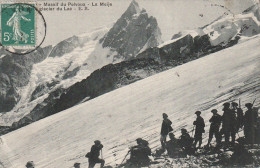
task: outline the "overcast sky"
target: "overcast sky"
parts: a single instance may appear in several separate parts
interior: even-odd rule
[[[193,29],[205,25],[224,13],[226,10],[223,8],[215,6],[211,6],[211,4],[216,4],[223,5],[234,13],[239,13],[253,4],[253,0],[136,0],[141,8],[145,8],[147,10],[148,14],[154,16],[157,20],[162,33],[162,37],[164,41],[169,40],[173,34],[185,29]],[[47,22],[47,35],[43,46],[57,43],[66,38],[79,34],[92,31],[96,28],[111,24],[119,18],[128,7],[132,0],[103,0],[105,1],[96,0],[90,1],[84,0],[84,2],[110,2],[114,5],[110,7],[91,7],[89,11],[79,12],[80,11],[42,12]],[[66,1],[67,0],[62,0],[58,2]],[[203,17],[199,16],[203,13]],[[53,2],[51,0],[46,1]],[[73,0],[69,2],[74,2]]]

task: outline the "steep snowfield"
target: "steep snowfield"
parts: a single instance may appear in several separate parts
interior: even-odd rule
[[[173,121],[173,127],[177,137],[180,135],[180,128],[184,127],[191,131],[192,127],[192,122],[195,118],[194,112],[200,109],[206,122],[211,115],[210,110],[215,107],[221,112],[222,102],[236,100],[241,97],[243,106],[246,102],[251,102],[260,95],[260,89],[259,76],[260,72],[259,65],[260,52],[256,49],[260,47],[260,36],[254,36],[233,47],[221,51],[161,73],[108,93],[87,102],[74,107],[52,116],[46,118],[15,131],[1,137],[0,154],[0,163],[2,163],[2,167],[11,168],[23,168],[27,161],[32,160],[36,163],[37,168],[51,168],[72,167],[73,163],[78,162],[82,163],[82,167],[87,167],[87,160],[84,156],[89,150],[95,139],[100,139],[104,145],[103,154],[107,164],[114,165],[121,162],[129,147],[134,144],[137,137],[141,137],[149,141],[151,147],[154,149],[160,146],[159,137],[161,122],[161,115],[164,111],[169,114],[169,118]],[[259,106],[259,99],[254,104]],[[208,128],[205,129],[207,134]]]

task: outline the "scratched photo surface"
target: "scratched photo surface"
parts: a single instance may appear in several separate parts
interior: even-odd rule
[[[153,168],[190,167],[260,167],[260,120],[259,116],[260,76],[260,6],[258,0],[94,0],[41,0],[21,1],[1,0],[0,5],[0,139],[0,168],[70,168],[117,167],[130,168],[149,167]]]

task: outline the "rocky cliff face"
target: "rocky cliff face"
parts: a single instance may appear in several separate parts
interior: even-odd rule
[[[110,48],[110,55],[114,56],[112,57],[113,62],[117,62],[120,60],[126,60],[130,58],[135,57],[139,52],[151,47],[154,47],[162,43],[161,36],[161,32],[158,26],[157,21],[154,17],[148,15],[145,9],[141,9],[136,1],[132,1],[128,8],[117,21],[114,25],[104,37],[100,41],[103,48]]]
[[[0,55],[4,55],[0,59],[0,89],[1,87],[0,94],[0,112],[7,112],[13,108],[19,100],[21,95],[20,94],[18,90],[18,88],[23,87],[27,85],[29,81],[32,68],[33,64],[38,63],[44,60],[47,56],[51,49],[50,45],[49,47],[41,48],[38,49],[32,53],[25,55],[21,55],[11,54],[2,49]]]

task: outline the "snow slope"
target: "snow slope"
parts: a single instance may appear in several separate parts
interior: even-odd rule
[[[259,10],[259,3],[257,3],[252,6],[240,14],[238,14],[226,13],[210,23],[202,27],[192,30],[183,30],[173,36],[171,40],[159,45],[159,47],[162,47],[171,43],[189,34],[193,37],[198,36],[208,35],[210,39],[209,39],[212,46],[224,45],[226,44],[238,36],[242,37],[250,37],[256,35],[260,33],[260,22],[259,17],[260,19]]]
[[[103,154],[107,164],[114,165],[121,162],[129,147],[134,144],[137,137],[141,137],[149,141],[151,147],[154,149],[160,146],[159,137],[161,122],[161,115],[164,111],[169,114],[169,118],[173,121],[173,125],[174,131],[178,138],[180,134],[180,128],[184,127],[191,131],[192,127],[192,122],[195,118],[194,112],[200,109],[206,122],[211,115],[210,110],[215,107],[221,112],[222,102],[236,100],[242,97],[242,106],[247,102],[252,102],[254,98],[259,98],[260,92],[259,73],[260,75],[259,63],[260,53],[257,49],[260,45],[260,36],[254,36],[233,47],[228,48],[218,52],[158,74],[108,93],[84,103],[34,123],[5,135],[1,137],[0,154],[0,163],[2,163],[2,167],[11,168],[23,168],[27,161],[32,160],[36,163],[37,168],[51,168],[72,167],[73,163],[78,162],[82,163],[82,167],[87,167],[87,159],[83,156],[89,151],[94,140],[100,139],[104,145]],[[259,106],[259,99],[254,104]],[[207,134],[208,128],[205,129]]]

